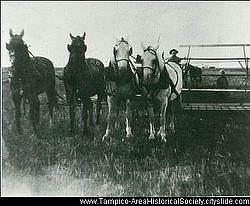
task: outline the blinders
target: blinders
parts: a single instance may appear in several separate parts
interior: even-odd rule
[[[6,48],[9,52],[10,61],[12,65],[16,64],[17,63],[25,61],[25,55],[22,54],[26,54],[28,51],[28,47],[26,43],[22,40],[21,35],[12,35],[11,39],[9,43],[6,43]]]
[[[129,55],[130,57],[133,53],[133,51],[132,46],[129,51]],[[115,47],[113,47],[113,53],[115,56],[117,52]]]
[[[128,45],[130,46],[129,55],[130,57],[133,53],[133,50],[131,45],[126,41],[122,38],[122,39],[119,43],[115,45],[115,47],[113,47],[113,55],[114,53],[115,57],[117,52],[116,47],[119,46],[119,44],[121,44],[123,42]]]
[[[85,43],[85,38],[86,34],[85,31],[83,37],[78,36],[74,37],[70,32],[70,37],[72,41],[70,46],[68,43],[67,48],[70,53],[85,53],[87,50],[87,45]]]
[[[153,73],[154,76],[156,73],[156,68],[159,64],[159,61],[155,50],[151,49],[150,46],[148,48],[144,50],[144,52],[148,52],[147,51],[156,57],[156,61],[155,66],[154,68],[150,67],[141,67],[143,73],[144,69],[150,69]]]

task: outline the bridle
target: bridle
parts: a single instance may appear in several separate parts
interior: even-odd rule
[[[12,67],[11,65],[12,70],[10,71],[9,72],[9,77],[11,82],[15,82],[17,87],[16,89],[12,88],[12,94],[18,93],[19,95],[23,96],[24,90],[31,87],[30,84],[28,76],[29,70],[29,69],[27,71],[27,60],[25,56],[25,55],[22,54],[23,51],[27,49],[27,55],[30,54],[34,57],[32,53],[28,50],[28,47],[25,41],[21,39],[19,39],[22,43],[22,47],[23,47],[21,51],[17,51],[17,49],[10,49],[9,52],[11,54],[9,54],[11,61]],[[18,67],[22,68],[22,72],[20,73],[15,69]],[[28,65],[29,68],[32,67],[32,66],[29,62]],[[12,61],[13,57],[15,57],[15,60]],[[24,81],[26,81],[25,85],[24,82]],[[33,90],[35,89],[33,88],[32,88]]]
[[[132,47],[124,38],[120,38],[122,39],[113,47],[113,53],[114,59],[109,61],[109,68],[113,70],[114,72],[118,72],[118,75],[114,75],[116,76],[115,78],[117,79],[111,81],[115,81],[117,85],[113,89],[111,85],[110,84],[110,80],[108,84],[107,84],[109,88],[110,92],[109,93],[113,95],[111,96],[116,96],[115,92],[117,92],[119,88],[123,85],[127,84],[128,82],[132,81],[130,77],[129,80],[123,81],[121,77],[119,75],[120,70],[119,69],[118,62],[125,61],[127,64],[127,68],[126,68],[129,72],[130,67],[132,63],[130,59],[130,56],[132,56]],[[117,59],[116,54],[117,50],[115,49],[122,43],[124,43],[130,47],[129,54],[127,59],[125,58]]]
[[[122,38],[121,41],[118,42],[113,49],[114,59],[115,68],[118,70],[118,62],[125,61],[127,62],[127,67],[129,67],[129,63],[130,61],[128,57],[128,59],[122,58],[117,60],[116,53],[116,48],[114,48],[118,46],[122,43],[124,43],[130,46],[129,56],[133,55],[132,54],[132,46],[126,41]]]
[[[148,69],[152,71],[153,71],[154,76],[156,76],[156,69],[158,65],[159,67],[159,61],[155,50],[151,49],[150,46],[148,48],[144,50],[144,52],[148,52],[156,57],[156,63],[154,67],[154,68],[146,66],[147,67],[143,66],[145,67],[141,67],[142,71],[144,71],[144,69]]]
[[[152,107],[153,105],[154,97],[159,93],[162,88],[160,86],[159,88],[159,83],[149,85],[145,85],[142,81],[141,84],[142,88],[144,88],[146,93],[142,95],[145,97],[150,99],[147,102],[148,106]],[[157,77],[158,73],[157,75],[156,70],[157,66],[159,66],[159,60],[156,51],[149,46],[148,48],[144,50],[144,52],[148,52],[156,57],[156,62],[154,66],[154,67],[145,66],[141,67],[143,73],[144,69],[148,69],[152,71],[153,71],[153,77]]]

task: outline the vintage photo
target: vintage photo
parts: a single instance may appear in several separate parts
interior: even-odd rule
[[[250,43],[250,2],[236,1],[134,1],[1,1],[1,132],[1,196],[55,197],[141,197],[250,196],[250,90],[249,67]]]

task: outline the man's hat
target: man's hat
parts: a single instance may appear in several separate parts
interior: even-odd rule
[[[171,49],[169,52],[169,54],[172,54],[173,52],[180,53],[175,49]]]
[[[225,72],[222,68],[220,71],[220,74],[225,75]]]

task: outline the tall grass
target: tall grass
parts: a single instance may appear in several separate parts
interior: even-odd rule
[[[176,133],[168,135],[168,141],[165,145],[159,139],[153,140],[148,140],[148,120],[143,112],[133,118],[133,128],[134,137],[123,142],[121,140],[125,135],[125,128],[124,111],[121,111],[119,119],[119,127],[115,132],[110,144],[101,141],[101,137],[105,133],[107,113],[107,107],[103,105],[101,125],[91,127],[89,136],[82,135],[82,124],[80,106],[77,112],[77,134],[73,137],[69,135],[69,129],[68,108],[62,106],[55,112],[56,120],[51,129],[48,122],[49,116],[47,107],[42,105],[41,112],[40,133],[36,136],[32,135],[32,129],[28,116],[22,117],[22,126],[24,131],[21,136],[17,135],[15,127],[14,108],[7,82],[3,86],[3,137],[5,144],[3,163],[3,171],[2,194],[6,196],[18,195],[23,196],[135,196],[202,196],[225,195],[250,195],[250,129],[249,125],[250,121],[249,115],[242,113],[197,113],[188,114],[179,112],[176,121]]]

